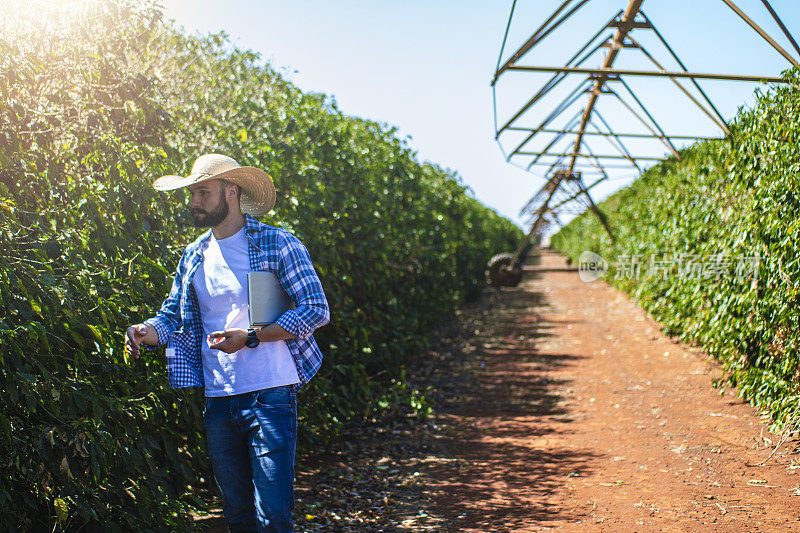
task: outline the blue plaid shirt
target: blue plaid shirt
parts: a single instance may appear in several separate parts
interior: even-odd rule
[[[330,312],[323,288],[304,245],[288,231],[261,223],[249,215],[245,215],[245,233],[247,237],[250,268],[254,271],[271,271],[275,273],[296,307],[280,316],[276,323],[295,337],[285,341],[293,358],[300,381],[294,388],[298,390],[313,377],[321,365],[323,355],[312,335],[315,329],[329,323]],[[203,246],[212,233],[208,230],[186,248],[178,265],[171,292],[156,315],[144,322],[156,328],[160,345],[165,345],[174,350],[174,359],[169,364],[169,382],[172,387],[204,387],[201,347],[205,337],[197,295],[191,281],[203,257]]]

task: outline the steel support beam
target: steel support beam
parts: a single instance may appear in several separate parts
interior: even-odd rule
[[[584,192],[580,190],[566,199],[551,207],[549,211],[555,211],[560,207],[574,200]],[[602,176],[590,185],[584,188],[588,191],[592,189],[597,185],[607,180],[607,176]]]
[[[577,184],[579,188],[584,195],[590,203],[590,207],[600,221],[610,238],[612,243],[616,242],[615,241],[615,237],[607,219],[600,209],[596,205],[588,191],[583,185],[582,181],[579,177]]]
[[[620,102],[626,108],[653,134],[653,137],[657,138],[680,160],[680,155],[678,154],[677,150],[672,144],[669,138],[665,137],[663,133],[661,135],[652,128],[650,124],[615,91],[610,91]]]
[[[680,160],[681,158],[676,146],[672,142],[666,135],[664,131],[654,117],[624,80],[620,79],[620,82],[628,92],[641,109],[656,128],[661,135],[661,139],[665,139],[674,155]]]
[[[532,237],[537,233],[543,221],[546,210],[549,203],[560,186],[562,178],[558,178],[554,187],[550,190],[548,195],[538,213],[537,217],[531,227],[530,231],[521,241],[509,265],[511,269],[518,269],[520,265],[525,250],[530,242]]]
[[[563,138],[567,134],[556,134],[553,138],[542,150],[542,152],[547,152],[554,145]],[[577,112],[574,117],[573,117],[564,128],[569,129],[575,126],[580,115]],[[539,159],[538,155],[528,167],[528,170]]]
[[[586,80],[579,84],[566,98],[561,101],[554,111],[543,120],[536,129],[531,132],[511,153],[507,158],[508,160],[519,152],[519,150],[527,144],[536,134],[539,130],[545,127],[574,103],[582,94]]]
[[[650,21],[645,13],[641,12],[642,17],[650,23],[652,27],[652,31],[684,72],[688,72],[687,68],[680,58],[654,24]],[[702,96],[711,109],[713,110],[719,119],[723,123],[727,126],[727,122],[709,97],[701,87],[696,79],[691,78],[691,82]]]
[[[721,121],[708,110],[675,78],[671,77],[672,82],[713,122],[727,135],[730,131],[725,122]],[[628,39],[635,43],[642,52],[656,67],[663,71],[667,71],[660,62],[659,63],[649,51],[631,36],[629,34]]]
[[[762,2],[765,6],[784,34],[793,46],[800,56],[800,47],[775,11],[774,10],[768,0],[762,0]]]
[[[632,29],[651,29],[649,22],[642,22],[636,21],[632,22],[616,21],[616,20],[609,23],[607,27],[612,28],[620,29],[625,28],[626,32]]]
[[[573,74],[586,74],[604,77],[611,75],[623,76],[648,77],[687,78],[752,82],[788,83],[783,77],[703,73],[685,72],[651,71],[620,69],[614,69],[605,67],[597,68],[569,67],[531,66],[511,66],[508,70],[528,72],[561,72]]]
[[[602,166],[602,162],[600,160],[591,150],[584,141],[581,146],[587,151],[594,161],[595,166],[598,170],[604,177],[609,178]],[[578,179],[578,183],[581,183]]]
[[[629,157],[625,155],[586,155],[578,153],[576,157],[590,158],[593,157],[603,159],[620,159],[629,160],[632,158],[637,160],[652,161],[663,161],[665,157],[645,156],[631,156]],[[531,152],[521,151],[516,153],[519,155],[536,156],[545,157],[550,156],[559,157],[563,155],[559,153],[537,152]]]
[[[636,169],[640,172],[642,170],[635,159],[619,138],[615,137],[606,137],[606,140],[624,157],[629,160]],[[601,131],[599,127],[592,121],[588,122],[596,131]],[[586,146],[585,142],[583,146]]]
[[[606,169],[625,169],[630,170],[633,168],[629,165],[611,165],[607,164],[602,166]],[[575,167],[578,168],[585,168],[589,167],[594,168],[594,165],[587,163],[576,162]],[[551,166],[551,163],[547,162],[539,162],[534,166]]]
[[[540,26],[537,30],[497,71],[495,75],[495,80],[512,65],[546,37],[588,2],[590,0],[582,0],[550,27],[550,23],[574,0],[565,0],[546,22]]]
[[[567,74],[557,73],[530,99],[505,123],[503,127],[496,131],[496,139],[530,108],[538,101],[557,86],[562,81],[567,78]],[[568,61],[566,65],[571,65],[606,28],[603,28],[594,36]],[[598,50],[602,47],[602,42],[593,49],[584,55],[574,66],[579,66]]]
[[[610,133],[598,131],[598,132],[585,131],[583,135],[618,137],[641,138],[660,138],[656,135],[639,133]],[[697,136],[689,135],[673,135],[669,134],[664,137],[667,138],[681,140],[707,140],[718,139],[718,137]],[[544,133],[556,134],[560,133],[571,134],[578,134],[577,130],[568,131],[556,129],[540,129],[539,132]],[[509,127],[508,131],[538,131],[533,128],[521,127]]]
[[[640,9],[644,0],[631,0],[624,12],[620,21],[623,25],[618,28],[612,41],[613,46],[608,51],[601,70],[608,71],[612,68],[615,60],[620,48],[624,42],[626,36],[635,20],[636,15]],[[577,157],[583,142],[583,135],[586,129],[598,97],[602,88],[606,80],[604,76],[595,81],[589,101],[584,111],[574,147],[568,173],[572,174]]]
[[[731,0],[721,0],[730,8],[778,52],[782,55],[793,65],[800,68],[800,62],[785,50],[760,27],[750,18]]]
[[[618,135],[615,134],[611,126],[596,109],[595,113],[619,146],[618,147],[623,155],[628,157],[636,168],[641,172],[641,168],[632,157],[631,153],[624,144]],[[598,132],[602,133],[601,129],[591,121],[589,122]],[[606,137],[611,145],[612,143],[610,137]]]

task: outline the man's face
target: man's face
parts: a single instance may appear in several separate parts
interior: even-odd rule
[[[190,209],[193,218],[193,222],[196,227],[214,227],[223,221],[229,215],[229,210],[224,193],[224,188],[219,180],[208,180],[188,187],[191,195]]]

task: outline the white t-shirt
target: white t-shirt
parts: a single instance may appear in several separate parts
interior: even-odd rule
[[[206,396],[214,397],[244,393],[271,387],[293,384],[299,382],[296,366],[285,341],[262,342],[255,348],[245,347],[232,354],[209,348],[207,337],[212,332],[235,328],[247,329],[249,325],[248,313],[247,274],[250,270],[247,239],[243,227],[238,233],[224,239],[216,239],[212,233],[203,250],[203,259],[196,271],[192,281],[197,295],[202,318],[204,333],[202,352]]]

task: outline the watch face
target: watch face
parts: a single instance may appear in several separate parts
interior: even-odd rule
[[[258,339],[254,330],[249,330],[248,333],[248,337],[246,342],[246,346],[252,348],[257,346],[260,342]]]

